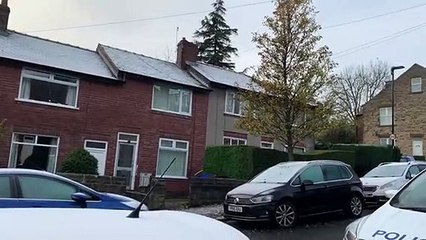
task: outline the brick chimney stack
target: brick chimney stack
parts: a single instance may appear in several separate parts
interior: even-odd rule
[[[7,34],[8,23],[10,11],[10,9],[8,6],[8,0],[1,0],[0,9],[0,34],[4,34],[3,35]]]
[[[198,46],[195,44],[188,41],[184,38],[178,43],[177,48],[177,55],[176,64],[182,69],[186,69],[187,65],[186,64],[187,61],[191,62],[195,62],[198,61]]]

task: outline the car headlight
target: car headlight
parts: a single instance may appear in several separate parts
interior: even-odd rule
[[[396,181],[392,181],[392,182],[387,183],[379,187],[379,190],[384,190],[393,189],[395,188],[397,184],[396,184],[397,182]]]
[[[359,229],[367,219],[368,217],[369,216],[365,216],[365,217],[358,219],[353,222],[347,226],[343,240],[358,240]]]
[[[272,201],[273,200],[273,196],[271,195],[265,195],[263,196],[255,197],[250,199],[251,202],[255,204],[262,203],[267,203]]]

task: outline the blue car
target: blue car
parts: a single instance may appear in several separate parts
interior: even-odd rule
[[[120,195],[108,193],[100,193],[81,184],[71,180],[48,172],[22,169],[0,169],[0,208],[89,208],[104,209],[131,210],[135,209],[140,203],[136,200]],[[142,209],[147,210],[146,205]]]

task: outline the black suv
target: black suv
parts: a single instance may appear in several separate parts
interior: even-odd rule
[[[224,204],[225,217],[229,219],[244,221],[273,221],[279,226],[284,228],[294,226],[300,217],[343,210],[353,217],[359,217],[362,213],[364,205],[364,198],[362,190],[362,183],[350,165],[337,161],[321,160],[306,162],[291,162],[281,163],[270,168],[262,172],[247,183],[236,188],[227,194]]]

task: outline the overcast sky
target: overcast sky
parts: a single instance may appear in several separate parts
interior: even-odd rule
[[[161,19],[83,28],[51,31],[37,31],[42,30],[147,18],[151,18],[195,12],[210,11],[212,0],[119,0],[9,0],[11,11],[9,28],[34,35],[93,49],[100,43],[159,58],[175,59],[174,53],[170,56],[176,45],[176,28],[179,27],[178,38],[186,37],[192,41],[193,32],[200,26],[200,21],[206,13],[202,13]],[[318,12],[317,20],[324,28],[321,32],[324,38],[323,43],[328,45],[335,55],[334,59],[342,67],[350,65],[366,63],[377,58],[387,61],[392,65],[404,65],[408,67],[415,63],[426,64],[426,16],[426,0],[413,0],[407,1],[393,0],[313,0]],[[239,35],[233,38],[233,43],[239,50],[239,56],[234,59],[239,70],[258,64],[259,60],[255,46],[251,41],[253,32],[262,31],[263,16],[272,14],[273,5],[270,1],[256,5],[229,9],[227,17],[228,24],[239,29]],[[264,2],[264,0],[225,0],[226,6],[229,7],[253,3]],[[330,28],[331,26],[395,11],[399,12],[361,22]],[[354,52],[341,52],[371,42],[376,45],[365,45]],[[408,10],[398,11],[422,4],[425,5]],[[388,39],[393,38],[386,41],[375,41],[381,39]],[[400,32],[407,29],[413,32]],[[399,32],[402,34],[392,35]]]

